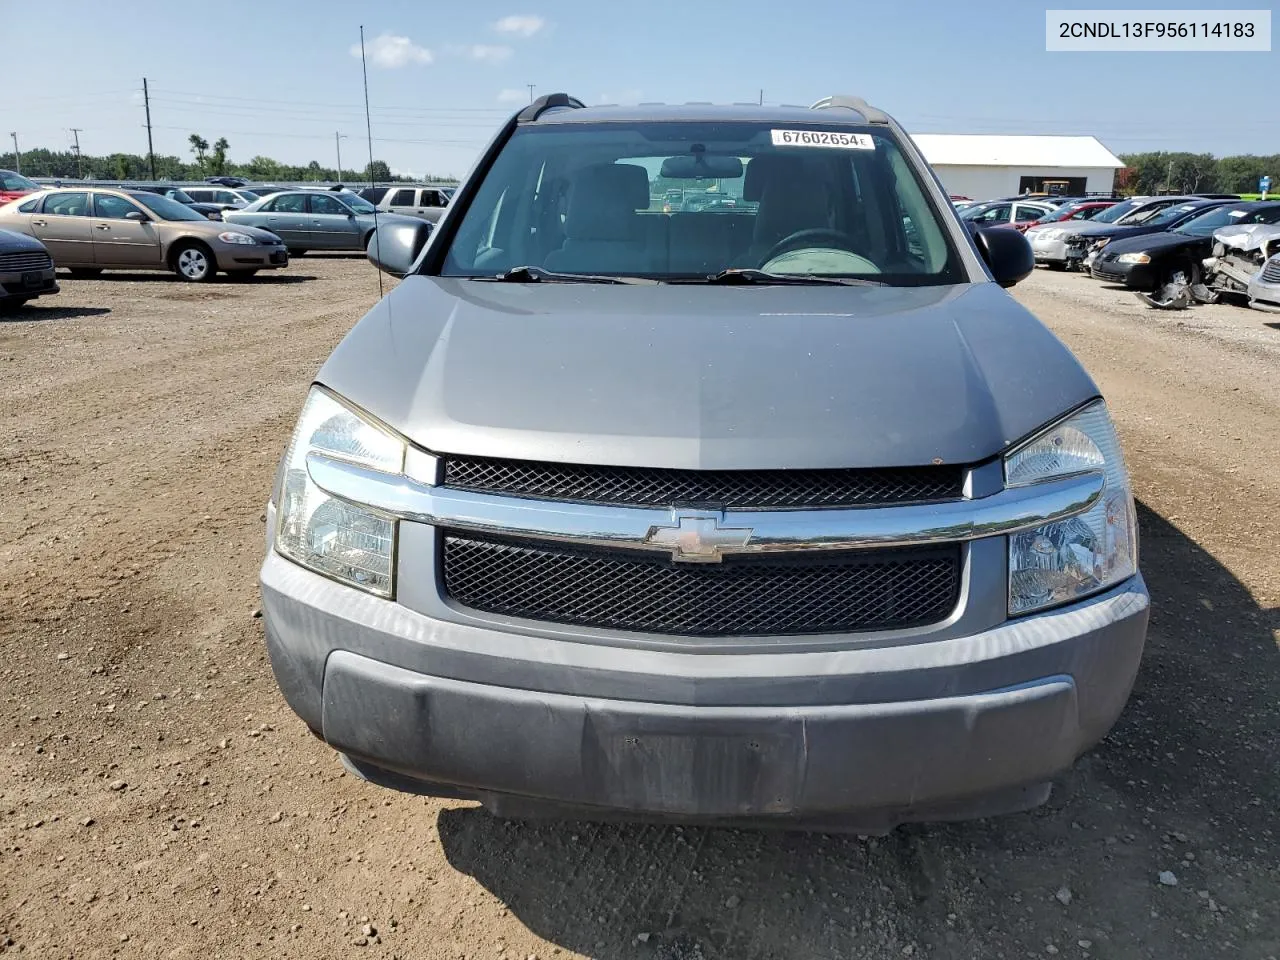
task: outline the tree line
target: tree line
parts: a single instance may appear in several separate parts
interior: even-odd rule
[[[1260,178],[1264,175],[1272,176],[1273,192],[1280,193],[1280,154],[1266,155],[1239,155],[1217,158],[1207,153],[1198,154],[1185,152],[1150,152],[1119,155],[1126,167],[1118,171],[1116,185],[1121,192],[1148,195],[1164,193],[1257,193]]]
[[[391,183],[421,179],[430,182],[456,183],[455,177],[428,175],[419,179],[393,175],[387,163],[379,159],[356,169],[344,168],[340,171],[314,160],[304,165],[291,165],[260,155],[240,164],[228,158],[230,144],[224,136],[212,143],[194,132],[188,139],[193,157],[189,163],[179,156],[156,154],[155,159],[155,177],[160,180],[194,181],[215,175],[233,175],[259,181],[302,181]],[[149,180],[153,177],[148,156],[129,153],[114,153],[102,156],[78,155],[72,150],[52,150],[40,147],[21,151],[21,173],[29,177],[82,178],[94,180]],[[19,165],[14,152],[0,153],[0,169],[17,170]]]

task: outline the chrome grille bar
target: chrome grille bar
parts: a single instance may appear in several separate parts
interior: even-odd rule
[[[681,560],[716,561],[729,554],[757,554],[950,543],[1019,532],[1083,512],[1096,503],[1103,490],[1104,474],[1095,471],[1010,489],[976,499],[890,506],[769,511],[695,511],[711,530],[726,534],[714,543],[714,549],[693,555],[682,554],[679,535],[693,511],[642,507],[624,507],[508,497],[449,489],[400,475],[394,475],[312,452],[306,460],[312,481],[330,495],[370,509],[385,516],[460,530],[594,546],[666,552]]]

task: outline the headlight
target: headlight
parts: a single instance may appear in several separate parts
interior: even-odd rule
[[[1096,251],[1101,249],[1107,245],[1110,241],[1110,238],[1104,238],[1094,242],[1092,249]]]
[[[1132,264],[1149,264],[1151,259],[1150,256],[1144,253],[1125,253],[1118,256],[1117,261],[1121,263]]]
[[[240,232],[228,231],[219,234],[217,238],[226,243],[232,244],[251,245],[256,245],[257,241],[251,236]]]
[[[1104,402],[1098,400],[1041,433],[1005,457],[1004,469],[1007,486],[1020,486],[1091,470],[1103,471],[1106,480],[1099,501],[1085,513],[1009,537],[1009,613],[1013,616],[1076,600],[1109,587],[1133,575],[1137,569],[1136,513],[1119,444]]]
[[[402,439],[351,408],[323,388],[312,387],[282,464],[278,490],[275,548],[279,553],[303,566],[342,582],[384,597],[392,596],[396,522],[331,496],[319,489],[310,478],[305,460],[312,451],[397,475],[403,471],[406,447]]]

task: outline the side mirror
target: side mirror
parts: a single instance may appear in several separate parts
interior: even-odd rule
[[[130,211],[125,214],[124,219],[136,222],[147,222],[148,219],[145,214],[139,211]]]
[[[403,222],[394,221],[381,223],[377,228],[367,247],[368,258],[376,267],[393,276],[402,277],[408,272],[424,247],[432,232],[432,225],[424,221]]]
[[[1029,242],[1021,231],[992,227],[972,230],[973,238],[978,250],[997,283],[1006,288],[1014,286],[1033,272],[1035,264],[1034,255]]]

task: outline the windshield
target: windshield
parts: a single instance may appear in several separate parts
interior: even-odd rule
[[[185,204],[195,203],[196,201],[191,196],[181,189],[171,188],[166,191],[165,196]]]
[[[1175,204],[1157,212],[1152,216],[1142,218],[1134,221],[1151,226],[1155,226],[1173,223],[1184,217],[1198,208],[1192,204]]]
[[[1068,203],[1046,212],[1034,222],[1038,224],[1048,223],[1070,218],[1077,205],[1072,203]]]
[[[1174,232],[1197,236],[1206,236],[1223,226],[1261,222],[1262,218],[1260,213],[1248,207],[1241,208],[1228,205],[1214,209],[1191,219],[1177,227]]]
[[[356,213],[369,214],[374,212],[375,207],[366,200],[356,195],[352,194],[342,196],[342,201]]]
[[[139,191],[128,194],[134,199],[152,211],[159,219],[175,221],[203,221],[207,219],[204,215],[171,198],[147,192]]]
[[[958,282],[965,277],[940,220],[915,174],[889,132],[806,123],[804,130],[776,129],[759,122],[633,122],[547,124],[519,128],[502,150],[461,219],[440,271],[447,276],[490,277],[525,265],[560,274],[663,279],[705,279],[726,270],[749,268],[774,274],[861,278],[899,285]]]
[[[240,197],[248,203],[251,203],[261,198],[258,194],[249,190],[241,189],[237,191]]]
[[[1107,208],[1092,218],[1092,222],[1099,223],[1114,223],[1134,210],[1141,202],[1136,200],[1125,200],[1117,203]]]
[[[9,191],[34,191],[42,189],[37,183],[21,175],[11,171],[0,171],[0,190]]]

